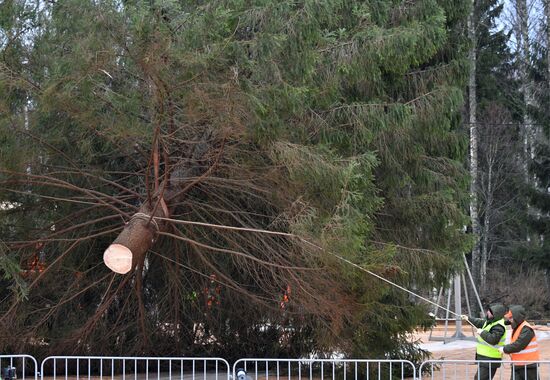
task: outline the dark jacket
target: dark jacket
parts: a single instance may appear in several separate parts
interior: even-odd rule
[[[494,304],[490,305],[489,309],[493,315],[493,318],[490,319],[486,318],[475,318],[473,317],[469,318],[473,325],[481,329],[484,325],[492,323],[497,321],[503,318],[506,311],[505,307],[501,304]],[[483,340],[492,345],[498,344],[502,337],[505,333],[505,328],[501,325],[495,325],[488,331],[482,331],[480,336]],[[488,357],[476,353],[476,360],[501,360],[497,359]]]
[[[507,354],[519,352],[523,350],[530,342],[535,335],[533,329],[527,326],[524,326],[519,334],[518,339],[514,342],[504,346],[503,351]],[[510,311],[511,311],[513,320],[511,324],[513,329],[513,334],[515,333],[519,326],[525,319],[525,311],[523,307],[518,305],[510,306]]]

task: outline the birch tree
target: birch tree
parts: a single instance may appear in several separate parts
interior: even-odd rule
[[[535,130],[530,113],[534,103],[533,93],[534,87],[530,75],[531,50],[530,35],[530,5],[527,0],[515,0],[514,5],[516,14],[515,25],[517,49],[518,68],[518,72],[521,84],[521,91],[523,98],[523,125],[524,175],[527,184],[533,184],[532,178],[529,172],[529,162],[534,158],[534,144]]]
[[[550,0],[545,0],[544,7],[545,11],[546,27],[546,53],[547,73],[547,80],[549,90],[550,88]]]
[[[478,211],[478,131],[477,119],[476,70],[477,41],[475,25],[476,21],[476,2],[472,1],[471,9],[468,21],[468,38],[471,44],[468,54],[469,69],[468,86],[468,114],[469,136],[469,160],[470,182],[470,201],[469,206],[471,227],[474,240],[472,251],[472,271],[475,284],[480,284],[482,277],[482,272],[479,239],[481,232]]]

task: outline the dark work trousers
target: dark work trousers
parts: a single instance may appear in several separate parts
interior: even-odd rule
[[[526,366],[513,366],[513,371],[511,376],[511,380],[539,380],[538,373],[538,364],[530,364]]]
[[[500,366],[500,363],[494,363],[496,364],[488,363],[479,363],[478,368],[478,370],[474,377],[474,380],[491,380],[494,376],[497,370]]]

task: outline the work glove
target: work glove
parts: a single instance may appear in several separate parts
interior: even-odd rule
[[[484,331],[481,329],[477,329],[476,331],[477,335],[482,335],[480,334]]]
[[[470,318],[466,315],[462,315],[460,316],[463,321],[468,321],[469,319]]]

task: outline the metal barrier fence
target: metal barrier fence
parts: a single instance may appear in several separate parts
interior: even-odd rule
[[[440,360],[429,360],[422,363],[417,370],[412,362],[404,360],[305,359],[240,359],[235,362],[231,372],[228,362],[221,358],[147,357],[98,357],[76,356],[54,356],[44,359],[39,368],[36,359],[28,355],[0,355],[0,380],[104,380],[169,380],[173,379],[188,380],[359,380],[411,379],[426,380],[484,380],[488,379],[487,371],[494,369],[495,373],[494,380],[521,380],[525,379],[542,380],[550,380],[550,361],[539,361],[534,365],[526,367],[516,366],[510,361]]]
[[[170,357],[98,357],[76,356],[52,356],[45,359],[41,365],[41,380],[77,380],[81,379],[96,380],[110,379],[115,380],[165,380],[169,379],[192,380],[230,380],[230,367],[227,361],[221,358],[192,358]]]
[[[414,379],[416,374],[414,363],[404,360],[363,360],[341,359],[240,359],[233,365],[233,380],[240,380],[316,380],[355,380]]]
[[[37,380],[39,375],[37,362],[35,358],[29,355],[0,355],[0,379],[6,380],[23,379],[21,380],[32,379]]]
[[[508,360],[498,361],[455,360],[430,360],[422,363],[417,372],[419,380],[460,380],[464,379],[481,380],[485,380],[489,379],[489,375],[484,375],[490,370],[496,371],[493,380],[521,380],[525,379],[534,380],[550,380],[550,361],[539,361],[537,364],[529,366],[514,366],[512,362]]]

